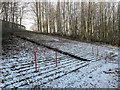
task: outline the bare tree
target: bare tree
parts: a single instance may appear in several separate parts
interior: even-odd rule
[[[34,12],[36,16],[38,31],[41,30],[45,33],[56,33],[62,36],[64,35],[69,36],[71,36],[78,39],[78,38],[83,41],[95,41],[107,43],[114,44],[117,42],[118,42],[117,35],[118,37],[118,18],[119,8],[118,10],[119,5],[117,6],[118,3],[112,2],[73,2],[75,1],[67,2],[62,2],[59,0],[56,2],[47,2],[49,1],[43,2],[36,2],[35,8],[36,8]]]

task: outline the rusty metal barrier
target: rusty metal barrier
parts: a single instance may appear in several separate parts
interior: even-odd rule
[[[37,53],[41,54],[40,55],[40,59],[42,57],[42,53],[46,58],[49,50],[50,51],[51,51],[55,52],[55,57],[52,57],[49,52],[48,58],[52,58],[55,59],[55,64],[57,68],[58,62],[58,55],[57,51],[58,52],[56,48],[54,51],[53,50],[53,49],[44,48],[40,49],[36,48],[34,51],[34,58],[35,70],[38,71],[40,70],[38,70],[37,59]]]

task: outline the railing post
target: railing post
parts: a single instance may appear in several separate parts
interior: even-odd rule
[[[37,57],[36,59],[37,55],[36,54],[37,50],[35,50],[34,53],[34,59],[35,69],[37,72],[37,59],[36,61]]]
[[[56,56],[55,54],[56,58],[55,57],[56,64],[56,68],[57,66],[57,62],[58,64],[57,57],[57,48],[56,50]]]
[[[94,53],[93,47],[92,45],[92,55],[94,55],[94,54],[93,51]]]
[[[43,52],[44,50],[44,55],[45,57],[46,48],[44,48]]]
[[[97,61],[99,56],[98,44],[97,47]]]

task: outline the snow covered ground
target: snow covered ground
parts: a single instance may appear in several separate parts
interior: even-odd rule
[[[41,87],[64,88],[68,88],[72,87],[77,88],[117,88],[118,84],[118,52],[118,48],[115,47],[99,46],[99,55],[96,55],[96,45],[89,44],[80,42],[57,38],[52,37],[43,35],[43,36],[36,34],[38,35],[32,34],[27,34],[28,38],[31,39],[36,40],[41,43],[44,43],[53,47],[56,47],[67,52],[69,52],[75,54],[79,56],[82,56],[91,60],[90,62],[86,61],[81,61],[65,55],[58,53],[58,60],[59,62],[57,67],[56,67],[54,58],[47,58],[47,55],[42,54],[42,57],[40,57],[40,53],[37,53],[37,60],[38,72],[35,71],[34,58],[34,51],[37,47],[40,50],[44,48],[37,45],[27,41],[12,36],[12,39],[8,40],[7,42],[11,43],[9,44],[5,44],[4,47],[3,52],[2,59],[0,63],[2,64],[2,78],[2,84],[0,84],[0,87],[10,88],[11,87],[20,87],[18,88],[34,87],[38,85]],[[54,51],[48,50],[48,54],[54,57],[55,53]],[[92,45],[94,47],[93,50],[91,49]],[[44,37],[42,38],[39,37]]]
[[[88,65],[87,66],[80,69],[75,72],[69,74],[58,79],[53,82],[50,82],[45,85],[45,87],[51,87],[58,88],[56,87],[62,88],[60,87],[65,88],[71,88],[69,87],[74,88],[117,88],[118,83],[116,82],[118,81],[117,74],[117,66],[118,68],[117,64],[109,63],[107,63],[103,61],[96,61],[98,62],[93,62]]]
[[[72,54],[85,59],[92,60],[99,59],[97,60],[102,59],[100,60],[105,59],[111,62],[117,62],[118,58],[118,47],[115,47],[103,45],[98,45],[87,43],[80,42],[66,39],[61,38],[57,37],[50,36],[38,34],[32,33],[23,33],[21,32],[19,33],[16,33],[16,35],[21,35],[19,36],[25,37],[34,41],[36,41],[40,43],[42,43],[49,46],[56,48],[58,48],[58,49]],[[21,33],[22,33],[23,34],[19,34]]]

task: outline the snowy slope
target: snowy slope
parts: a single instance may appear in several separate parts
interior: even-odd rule
[[[57,48],[60,50],[67,52],[82,58],[90,60],[99,59],[97,60],[102,59],[100,60],[105,59],[111,62],[116,62],[118,59],[118,48],[116,47],[102,45],[98,45],[87,43],[79,42],[70,40],[57,37],[55,37],[44,35],[32,33],[27,33],[27,36],[25,33],[19,32],[22,33],[21,36],[32,40],[35,41],[39,42],[52,47]],[[16,35],[21,35],[18,33],[16,33]]]
[[[58,66],[56,67],[54,58],[47,58],[48,54],[54,57],[55,53],[56,52],[48,50],[48,52],[45,56],[43,53],[41,58],[39,53],[37,53],[37,60],[38,72],[35,71],[34,58],[34,51],[37,47],[40,50],[44,48],[37,45],[21,39],[12,36],[12,39],[8,40],[8,42],[13,42],[13,44],[5,44],[6,46],[5,50],[3,50],[3,54],[2,59],[0,63],[2,64],[2,75],[0,78],[2,78],[3,83],[1,85],[0,83],[0,87],[7,87],[5,88],[16,87],[22,88],[31,87],[35,87],[36,85],[40,85],[40,87],[48,87],[59,88],[57,87],[63,88],[67,87],[86,88],[93,88],[91,87],[100,88],[117,88],[118,82],[118,73],[117,75],[118,69],[117,53],[117,48],[112,47],[112,48],[104,46],[100,46],[103,51],[99,51],[99,53],[101,52],[102,55],[104,55],[104,50],[110,52],[112,51],[112,54],[108,53],[109,54],[113,57],[114,57],[114,60],[109,60],[110,56],[106,58],[103,56],[98,61],[98,57],[96,57],[96,53],[91,54],[91,52],[88,56],[89,51],[90,53],[91,44],[84,43],[78,42],[72,44],[72,42],[68,44],[58,42],[61,40],[57,39],[53,43],[52,41],[50,37],[46,39],[51,41],[51,45],[54,47],[57,43],[60,43],[60,45],[56,46],[60,49],[64,49],[64,50],[69,52],[69,50],[74,51],[72,52],[76,54],[83,55],[83,57],[86,57],[93,59],[89,62],[81,61],[65,55],[58,53]],[[45,37],[43,42],[43,39],[42,42],[43,43],[49,44],[49,41],[47,42]],[[33,34],[33,37],[37,37],[37,38],[33,38],[37,40],[40,42],[39,38],[38,38],[36,34],[35,36]],[[81,52],[78,52],[79,48]],[[86,46],[88,48],[85,48],[85,44]],[[94,58],[90,58],[92,57],[94,57]]]

